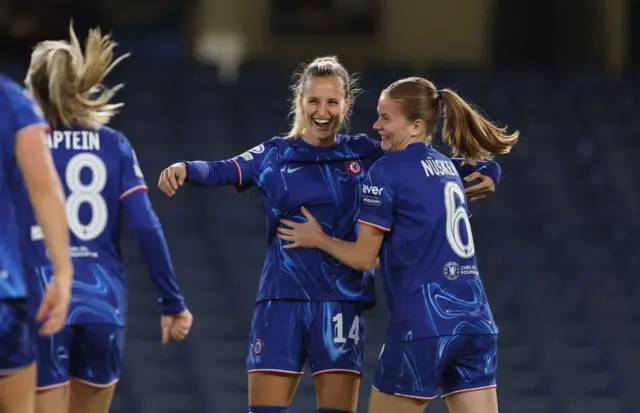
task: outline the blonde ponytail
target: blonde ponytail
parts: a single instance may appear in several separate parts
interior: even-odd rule
[[[507,135],[506,128],[499,128],[478,113],[456,93],[450,89],[442,89],[440,94],[444,103],[444,124],[442,134],[443,141],[449,145],[454,156],[460,155],[467,161],[490,160],[493,154],[504,154],[509,153],[511,149],[517,142],[519,138],[519,131]]]
[[[98,28],[90,30],[85,44],[84,54],[73,28],[70,26],[70,41],[46,41],[37,45],[32,55],[31,64],[27,78],[28,84],[34,91],[41,104],[49,122],[55,127],[60,123],[66,127],[79,127],[97,129],[109,122],[123,103],[109,103],[115,94],[124,85],[118,85],[110,89],[103,86],[102,82],[109,72],[121,61],[130,55],[126,54],[113,61],[113,50],[117,44],[107,35],[103,36]]]

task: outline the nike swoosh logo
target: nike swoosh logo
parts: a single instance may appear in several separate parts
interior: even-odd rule
[[[287,170],[288,174],[289,172],[290,174],[295,172],[303,168],[301,167],[293,168],[289,168],[288,166]]]

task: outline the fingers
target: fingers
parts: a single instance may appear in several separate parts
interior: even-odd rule
[[[67,313],[65,305],[57,305],[51,309],[45,322],[39,331],[41,335],[47,336],[51,336],[59,331],[64,327]]]
[[[180,317],[176,319],[171,328],[171,337],[176,340],[181,340],[185,338],[189,334],[191,327],[192,321],[192,317],[191,316],[187,317]]]
[[[301,209],[302,213],[307,220],[310,221],[315,219],[313,215],[303,206],[301,206]]]
[[[173,196],[180,187],[183,186],[186,175],[182,169],[171,166],[171,167],[164,169],[160,175],[158,185],[159,189],[168,196]]]
[[[177,175],[174,169],[170,167],[169,169],[168,167],[167,178],[170,189],[172,189],[174,193],[179,189],[178,181],[177,179]]]
[[[180,163],[179,164],[180,168],[176,168],[176,173],[177,181],[180,187],[183,186],[186,178],[187,172],[186,167],[186,163],[182,162]]]
[[[159,189],[166,195],[168,196],[172,196],[176,193],[175,192],[170,186],[169,182],[168,181],[168,169],[164,169],[160,175],[160,176],[158,184]]]
[[[300,248],[301,245],[297,242],[293,242],[290,244],[284,245],[283,248],[286,249],[291,249]]]
[[[51,308],[48,299],[47,295],[46,294],[39,308],[36,317],[37,322],[41,322],[45,319]]]
[[[185,310],[179,314],[162,316],[161,320],[162,334],[162,343],[167,344],[172,339],[177,341],[182,340],[189,334],[193,321],[193,317],[189,311],[190,310]]]
[[[185,338],[189,333],[189,328],[185,326],[177,326],[171,330],[171,335],[173,339],[177,340],[181,340]]]
[[[278,227],[277,230],[280,234],[287,235],[293,235],[295,234],[295,230],[293,229]]]
[[[295,237],[293,234],[289,235],[290,234],[284,234],[280,233],[276,236],[278,236],[278,238],[284,241],[291,242],[296,242]]]
[[[280,223],[287,226],[291,228],[297,228],[295,227],[299,224],[295,222],[290,220],[284,219],[280,219]]]
[[[161,333],[161,338],[162,344],[166,344],[169,342],[170,336],[170,327],[168,326],[162,326]]]
[[[480,183],[466,188],[465,189],[464,191],[466,195],[470,195],[488,190],[489,190],[491,185],[484,182]]]
[[[495,185],[492,179],[488,176],[476,173],[478,174],[478,178],[481,182],[475,185],[465,188],[465,194],[469,195],[477,193],[488,192],[495,192]]]
[[[471,182],[477,179],[480,179],[482,175],[478,172],[474,172],[463,179],[466,182]]]

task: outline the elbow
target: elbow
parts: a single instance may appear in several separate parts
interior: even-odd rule
[[[131,229],[134,234],[138,237],[142,237],[147,238],[152,236],[156,236],[161,230],[160,222],[138,222],[131,225]]]
[[[130,224],[131,230],[136,238],[141,239],[146,239],[160,237],[162,232],[162,227],[159,220],[153,219],[147,219],[143,220],[133,220]]]
[[[375,256],[373,257],[363,257],[359,260],[358,261],[355,266],[358,271],[369,271],[373,269],[374,269],[375,265],[376,265],[377,257]]]

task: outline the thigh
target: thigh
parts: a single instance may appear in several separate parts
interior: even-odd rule
[[[30,365],[23,367],[18,370],[14,370],[9,376],[3,376],[0,380],[0,412],[5,413],[18,413],[33,412],[35,408],[35,392],[36,370],[36,363],[31,363]]]
[[[361,376],[353,372],[327,372],[324,374],[319,374],[314,377],[314,382],[316,391],[317,405],[319,409],[335,410],[349,412],[353,412],[357,411],[359,387],[360,387]]]
[[[428,403],[428,400],[409,398],[386,393],[379,391],[375,388],[372,388],[369,401],[369,413],[423,413]]]
[[[115,390],[116,385],[111,385],[107,387],[103,386],[96,386],[92,384],[88,384],[82,381],[75,380],[70,383],[68,402],[69,408],[69,412],[78,413],[108,413]]]
[[[256,304],[254,312],[248,346],[247,367],[247,372],[273,373],[301,375],[307,355],[304,347],[303,336],[300,320],[300,314],[304,311],[305,302],[287,301],[263,301]]]
[[[74,325],[75,333],[70,352],[70,377],[90,386],[101,388],[110,387],[120,379],[123,357],[125,332],[124,327],[108,324],[89,324],[87,325]]]
[[[269,371],[255,371],[248,373],[248,392],[249,390],[248,400],[250,406],[271,406],[284,407],[289,406],[297,388],[301,375],[299,374],[291,374]]]
[[[345,302],[310,302],[308,316],[305,321],[305,341],[309,357],[311,370],[314,377],[324,373],[348,373],[361,375],[363,366],[365,333],[364,317],[362,313],[362,308],[359,303]]]

